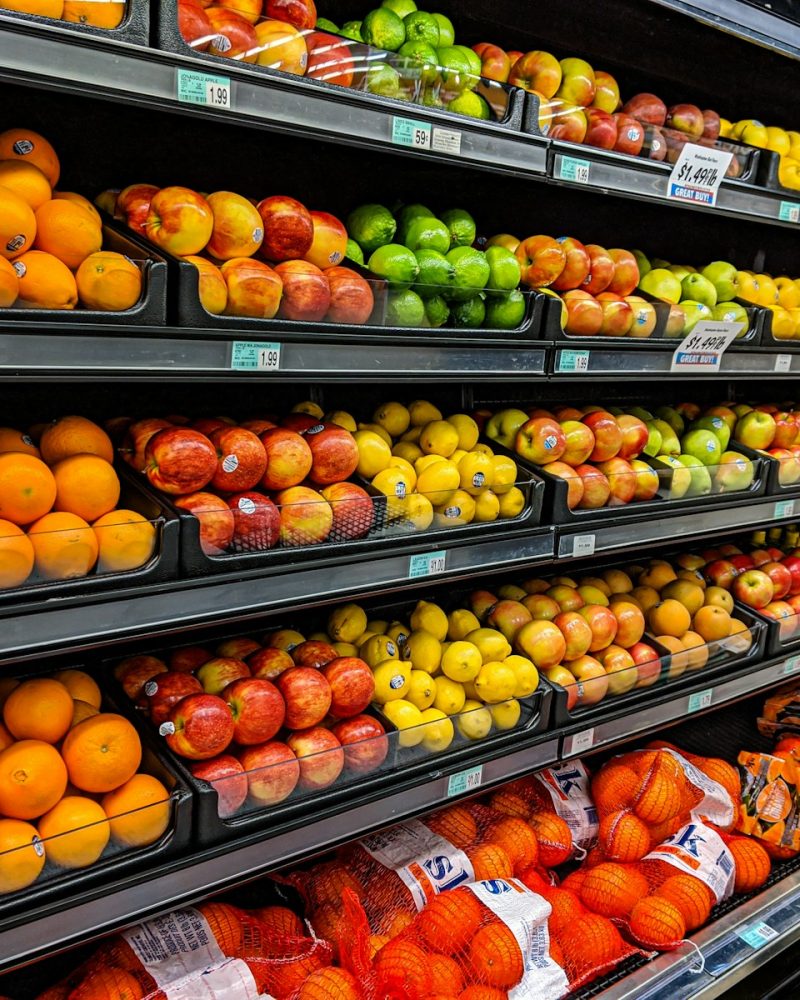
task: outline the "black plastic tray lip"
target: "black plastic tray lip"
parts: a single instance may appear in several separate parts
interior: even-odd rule
[[[765,470],[766,496],[791,498],[800,496],[800,480],[791,484],[781,485],[779,481],[780,465],[780,460],[771,455],[759,453],[759,457],[763,460]],[[731,440],[735,450],[742,447],[738,442]]]
[[[765,636],[765,656],[770,657],[779,657],[783,655],[796,653],[800,648],[800,633],[785,641],[780,638],[780,622],[763,615],[760,610],[751,608],[738,601],[734,601],[736,612],[745,611],[759,622],[763,623]]]
[[[77,35],[79,38],[88,36],[142,46],[148,46],[150,42],[150,5],[148,0],[127,0],[127,7],[125,15],[120,25],[113,29],[106,29],[39,15],[22,13],[4,9],[0,13],[0,25],[7,20],[17,22],[35,28],[45,27],[57,34]]]
[[[757,183],[768,189],[785,195],[794,202],[800,203],[800,190],[785,187],[779,180],[779,171],[780,155],[771,150],[760,149],[757,171]]]
[[[777,338],[773,335],[772,328],[772,314],[770,310],[766,308],[762,308],[761,333],[761,346],[769,349],[771,353],[800,353],[800,338],[788,339]],[[800,205],[800,191],[796,191],[798,203]]]

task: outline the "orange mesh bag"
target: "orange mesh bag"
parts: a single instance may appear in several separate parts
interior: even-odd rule
[[[771,847],[779,850],[778,857],[791,857],[800,850],[800,769],[793,754],[789,753],[785,758],[767,754],[743,751],[738,756],[738,772],[741,784],[741,795],[736,826],[737,831],[759,839],[767,850]]]

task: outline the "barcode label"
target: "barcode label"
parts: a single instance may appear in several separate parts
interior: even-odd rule
[[[415,555],[410,558],[409,575],[411,579],[430,576],[444,572],[446,565],[446,551],[440,550],[435,552]]]
[[[702,710],[712,706],[713,688],[710,688],[703,691],[697,692],[689,696],[687,709],[690,713]]]
[[[557,368],[558,372],[587,372],[589,368],[589,350],[560,350],[558,358],[558,364]]]
[[[480,787],[482,783],[482,765],[453,774],[449,777],[448,782],[447,796],[450,797],[462,794]]]
[[[588,161],[568,156],[561,156],[559,163],[559,177],[564,180],[579,183],[588,183],[590,178],[590,162]]]

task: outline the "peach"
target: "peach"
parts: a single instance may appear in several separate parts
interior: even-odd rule
[[[266,264],[247,258],[235,258],[224,263],[220,269],[228,288],[228,301],[225,314],[270,319],[275,316],[279,308],[282,294],[282,281],[275,271]]]

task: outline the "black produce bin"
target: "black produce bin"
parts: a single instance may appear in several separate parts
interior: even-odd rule
[[[125,0],[126,12],[120,24],[115,28],[105,29],[90,25],[2,9],[0,13],[0,23],[4,21],[17,22],[20,26],[45,27],[53,31],[75,34],[80,38],[90,38],[105,39],[143,46],[150,46],[150,3],[146,0]]]
[[[796,353],[800,351],[800,337],[789,338],[776,337],[773,331],[773,315],[771,309],[761,308],[761,346],[773,348],[778,353]],[[797,192],[798,204],[800,204],[800,192]]]

